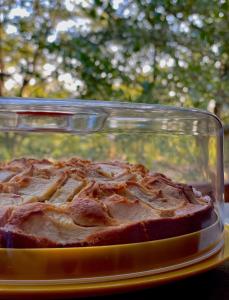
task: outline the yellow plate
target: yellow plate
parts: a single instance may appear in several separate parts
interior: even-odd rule
[[[184,235],[160,240],[120,245],[85,247],[33,249],[22,249],[0,248],[0,285],[6,283],[11,285],[14,281],[18,284],[42,285],[42,283],[56,285],[62,284],[91,283],[128,279],[163,273],[191,265],[210,257],[221,249],[223,245],[223,237],[221,224],[218,218],[215,223],[208,227],[199,231]]]
[[[222,263],[227,259],[229,259],[229,224],[225,229],[225,243],[223,248],[219,252],[205,260],[190,266],[173,271],[135,278],[111,281],[91,283],[55,284],[50,284],[46,283],[38,285],[30,284],[0,284],[0,299],[29,299],[33,296],[33,299],[40,299],[41,297],[45,299],[69,297],[78,297],[94,295],[99,295],[112,294],[116,292],[132,291],[143,288],[156,286],[180,279],[206,271],[213,268]]]

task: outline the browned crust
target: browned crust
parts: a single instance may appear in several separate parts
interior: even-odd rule
[[[4,166],[8,168],[20,168],[24,166],[28,169],[22,170],[8,182],[0,184],[0,192],[7,190],[8,186],[17,184],[16,192],[20,194],[20,189],[30,180],[34,175],[49,180],[54,175],[59,174],[61,181],[56,184],[57,189],[67,181],[68,176],[74,176],[85,183],[82,188],[70,202],[56,206],[49,202],[26,203],[16,206],[0,207],[0,247],[23,248],[42,248],[61,247],[92,246],[120,244],[135,243],[168,238],[186,234],[203,229],[215,222],[217,218],[212,201],[203,198],[195,195],[191,186],[176,183],[162,174],[152,174],[143,165],[132,165],[120,162],[93,163],[88,160],[74,158],[66,162],[53,163],[46,160],[24,159],[15,160]],[[56,223],[64,229],[61,233],[66,234],[66,225],[59,218],[65,218],[70,224],[71,239],[63,239],[59,242],[59,235],[53,235],[50,231],[50,236],[42,233],[49,233],[49,227],[39,232],[39,228],[31,230],[30,226],[34,225],[34,216],[38,216],[38,226],[43,224],[43,220]],[[117,210],[110,212],[107,200],[110,199]],[[106,169],[110,164],[110,171],[114,167],[121,168],[114,175]],[[133,219],[130,211],[131,206],[137,213],[137,218]],[[35,164],[51,166],[47,169],[36,168]],[[85,234],[77,236],[78,230],[84,228]],[[124,214],[120,214],[120,202],[122,205]],[[137,192],[131,191],[131,187],[135,187]],[[25,170],[31,170],[28,174],[25,174]],[[139,212],[139,208],[143,210],[143,215]],[[105,171],[101,168],[105,164]],[[115,198],[123,201],[116,201]],[[128,220],[128,214],[131,216]]]
[[[173,237],[190,233],[196,231],[200,230],[212,224],[216,221],[217,217],[211,206],[210,205],[204,209],[197,212],[191,215],[187,215],[182,217],[171,218],[167,218],[145,221],[120,227],[112,230],[107,230],[93,234],[85,241],[84,245],[91,246],[119,244],[142,242],[163,239]]]
[[[18,231],[8,230],[4,228],[0,228],[0,247],[7,248],[50,248],[59,247],[59,245],[52,241],[48,239],[26,234]]]
[[[114,227],[89,235],[85,241],[68,244],[63,244],[54,242],[48,239],[26,234],[22,232],[3,228],[0,229],[0,247],[21,248],[44,248],[67,247],[75,247],[96,246],[133,243],[143,242],[169,238],[191,233],[195,231],[198,231],[211,225],[217,220],[217,216],[211,205],[210,205],[205,208],[195,213],[181,217],[159,219],[140,222],[124,225]]]

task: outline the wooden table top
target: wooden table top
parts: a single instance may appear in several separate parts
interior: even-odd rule
[[[168,284],[157,287],[127,293],[123,294],[119,294],[110,296],[97,297],[88,299],[99,299],[106,300],[104,299],[115,300],[141,300],[145,299],[160,300],[164,299],[179,300],[185,300],[189,299],[196,300],[200,299],[203,300],[229,300],[229,260],[216,268],[210,271]],[[225,206],[226,213],[229,217],[229,202]]]
[[[97,299],[122,300],[148,299],[157,300],[166,299],[185,300],[189,299],[196,300],[200,299],[205,300],[229,300],[229,260],[223,264],[215,269],[202,274],[161,286],[155,288],[147,289],[131,293],[122,294],[103,297],[96,297]]]

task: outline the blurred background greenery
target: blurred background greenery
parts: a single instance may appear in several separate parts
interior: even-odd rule
[[[153,103],[206,109],[218,115],[223,121],[225,128],[225,167],[229,169],[229,2],[225,0],[216,1],[212,0],[181,0],[103,0],[51,0],[1,0],[0,47],[0,96],[75,98],[103,100],[114,100]]]

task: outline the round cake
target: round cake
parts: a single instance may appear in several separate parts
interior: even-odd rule
[[[200,230],[212,224],[216,220],[216,216],[211,198],[203,195],[191,186],[174,182],[162,174],[147,170],[143,165],[117,161],[103,162],[96,162],[75,158],[69,160],[55,161],[23,158],[0,164],[0,247],[23,248],[56,247],[79,247],[134,243],[168,238],[189,233]]]

